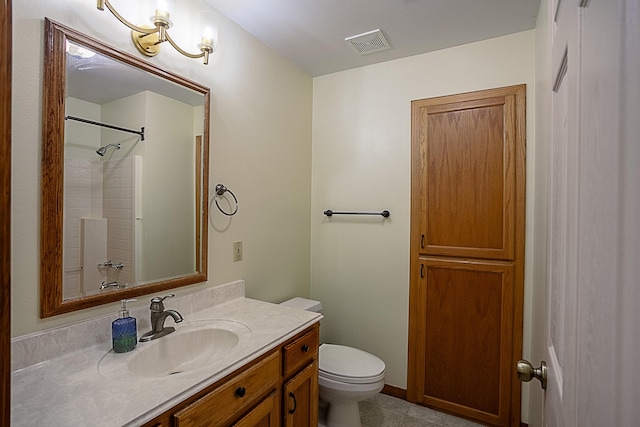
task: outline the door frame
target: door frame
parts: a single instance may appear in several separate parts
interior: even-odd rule
[[[10,201],[11,181],[11,92],[12,28],[12,7],[11,0],[1,0],[0,5],[0,76],[0,127],[2,134],[0,141],[0,254],[0,281],[0,363],[2,374],[2,398],[0,404],[0,424],[9,426],[10,422],[10,411],[11,353],[11,344],[10,315],[11,303],[10,290],[11,286],[10,273],[11,229],[10,225],[11,209]]]

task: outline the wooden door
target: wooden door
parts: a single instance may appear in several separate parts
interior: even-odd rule
[[[412,185],[411,262],[408,400],[494,425],[520,424],[520,386],[512,369],[522,350],[522,324],[524,220],[525,85],[509,87],[412,102]]]

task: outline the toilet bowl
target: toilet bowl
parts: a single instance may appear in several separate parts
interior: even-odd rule
[[[319,351],[319,390],[320,398],[328,403],[325,423],[327,427],[360,427],[361,423],[358,402],[368,399],[381,391],[384,385],[385,369],[385,363],[375,356],[364,351],[346,346],[330,344],[321,344]]]
[[[334,427],[361,427],[361,423],[358,402],[368,399],[381,391],[384,385],[385,365],[381,359],[367,352],[347,346],[322,343],[319,349],[319,375],[318,379],[321,409],[326,407],[326,415],[319,421],[319,426]],[[284,305],[296,308],[319,312],[322,307],[319,302],[302,298],[295,298],[281,303]]]

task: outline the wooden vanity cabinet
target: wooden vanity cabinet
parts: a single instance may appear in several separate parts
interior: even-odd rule
[[[318,364],[319,324],[315,324],[286,342],[280,346],[191,397],[186,399],[165,413],[143,425],[143,427],[225,427],[229,426],[242,427],[275,427],[280,425],[295,427],[316,427],[318,418]]]
[[[317,426],[318,418],[318,361],[319,331],[317,327],[306,333],[283,348],[283,375],[284,379],[283,390],[283,397],[284,407],[283,414],[285,427],[298,427]]]

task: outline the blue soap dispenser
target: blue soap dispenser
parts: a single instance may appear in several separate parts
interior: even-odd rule
[[[126,304],[130,302],[136,301],[136,299],[123,299],[121,302],[121,307],[118,318],[112,322],[112,335],[113,351],[117,353],[122,353],[131,351],[137,346],[137,330],[136,319],[130,316]]]

